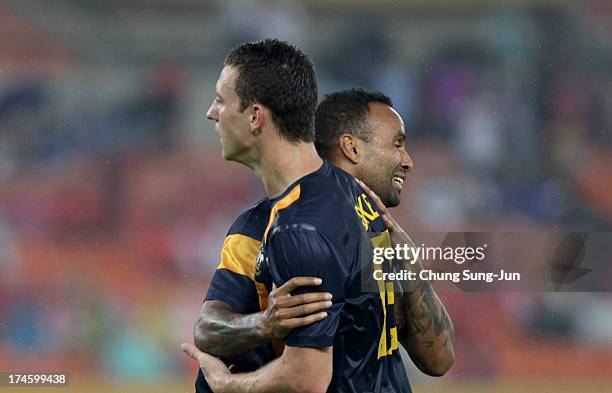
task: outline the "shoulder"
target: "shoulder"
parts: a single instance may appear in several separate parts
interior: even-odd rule
[[[361,223],[360,227],[366,231],[375,232],[380,232],[384,230],[385,226],[376,204],[358,184],[352,175],[337,167],[330,164],[327,173],[323,176],[307,179],[301,185],[301,202],[295,205],[295,209],[298,213],[292,221],[306,217],[312,217],[313,223],[325,233],[329,230],[335,231],[342,226],[356,230],[353,226],[355,219]]]
[[[260,201],[239,215],[229,228],[227,235],[228,237],[232,235],[240,235],[248,237],[255,240],[261,240],[262,237],[269,218],[271,206],[270,202],[266,199]]]
[[[350,175],[326,162],[322,168],[314,174],[306,177],[296,184],[281,198],[276,202],[271,210],[271,217],[263,238],[268,236],[270,231],[288,230],[293,231],[310,231],[315,228],[321,234],[329,236],[339,228],[347,228],[355,224],[357,216],[355,210],[356,190],[357,184]]]
[[[315,176],[305,178],[301,183],[303,190],[304,198],[315,198],[322,195],[327,194],[327,196],[336,196],[345,199],[354,195],[359,187],[355,180],[350,174],[326,161],[321,171]]]
[[[347,207],[357,196],[357,184],[351,175],[325,161],[321,169],[314,174],[303,178],[286,197],[285,200],[279,201],[279,208],[285,208],[289,211],[301,212],[308,213],[314,211],[320,212],[333,211],[346,205]]]

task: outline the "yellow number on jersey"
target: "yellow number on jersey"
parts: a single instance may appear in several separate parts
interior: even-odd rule
[[[377,359],[392,354],[394,350],[398,350],[397,326],[389,327],[387,325],[387,305],[394,306],[394,291],[393,282],[386,282],[383,280],[377,280],[384,316],[383,323],[383,327],[379,342]],[[375,237],[371,238],[371,241],[374,247],[390,247],[392,246],[388,231],[386,231]],[[376,272],[382,270],[382,264],[376,264],[374,268]],[[387,335],[387,331],[388,329],[391,342],[388,344]]]

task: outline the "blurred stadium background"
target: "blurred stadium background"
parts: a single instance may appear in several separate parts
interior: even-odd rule
[[[318,69],[321,94],[352,86],[380,89],[391,96],[408,126],[408,148],[416,164],[395,214],[409,231],[535,231],[558,230],[611,231],[612,217],[612,2],[607,0],[563,1],[542,0],[328,1],[69,0],[57,1],[5,0],[0,3],[0,371],[61,370],[71,374],[71,388],[58,391],[191,392],[197,366],[180,352],[179,343],[191,339],[192,326],[216,264],[226,229],[238,213],[264,194],[256,179],[239,165],[223,162],[213,126],[204,118],[225,53],[239,42],[273,36],[293,42],[311,55]],[[612,293],[442,293],[457,330],[455,367],[442,379],[426,378],[411,366],[410,375],[417,392],[612,392]],[[612,281],[612,270],[598,272]]]

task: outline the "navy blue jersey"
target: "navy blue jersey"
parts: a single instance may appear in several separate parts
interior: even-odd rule
[[[371,274],[374,268],[372,261],[372,246],[390,246],[390,241],[379,212],[350,175],[324,161],[321,168],[297,181],[282,195],[275,199],[264,234],[256,271],[256,280],[270,289],[272,283],[279,287],[294,276],[318,276],[324,281],[320,287],[304,288],[294,292],[327,291],[333,294],[333,304],[326,318],[313,324],[295,329],[285,337],[285,345],[318,348],[333,346],[333,377],[327,392],[353,393],[378,392],[412,392],[399,353],[393,306],[394,296],[392,283],[376,282]]]
[[[231,226],[224,241],[221,253],[221,261],[212,278],[205,300],[219,300],[231,306],[238,314],[249,314],[258,312],[266,308],[267,292],[262,284],[257,284],[254,279],[257,256],[260,248],[262,237],[269,219],[272,201],[265,199],[242,214],[238,218]],[[254,371],[274,359],[276,355],[271,345],[267,344],[240,355],[222,358],[226,365],[233,365],[232,372],[243,372]],[[212,393],[200,369],[196,382],[196,393],[211,392]],[[262,302],[259,302],[258,285],[260,289]]]

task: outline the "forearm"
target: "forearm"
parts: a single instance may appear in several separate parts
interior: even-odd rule
[[[324,393],[327,389],[332,375],[332,362],[331,347],[322,349],[288,347],[284,354],[256,371],[248,373],[204,375],[215,393],[240,393],[244,392],[255,393],[281,392],[294,393]]]
[[[231,392],[236,393],[247,392],[254,393],[293,392],[290,382],[287,378],[283,368],[282,360],[278,358],[263,367],[253,372],[237,374],[225,374],[220,380],[213,376],[209,383],[212,386],[219,386],[215,389],[215,393]]]
[[[450,318],[444,306],[429,281],[418,280],[412,291],[403,293],[396,305],[396,314],[398,318],[398,338],[407,351],[413,361],[421,371],[429,375],[438,376],[445,374],[454,362],[454,329]],[[412,270],[418,270],[422,268],[419,261],[412,266]]]
[[[236,313],[230,306],[220,301],[213,300],[205,302],[194,329],[194,343],[202,351],[218,356],[231,356],[243,353],[266,343],[268,339],[262,335],[260,329],[263,312],[245,315]]]

